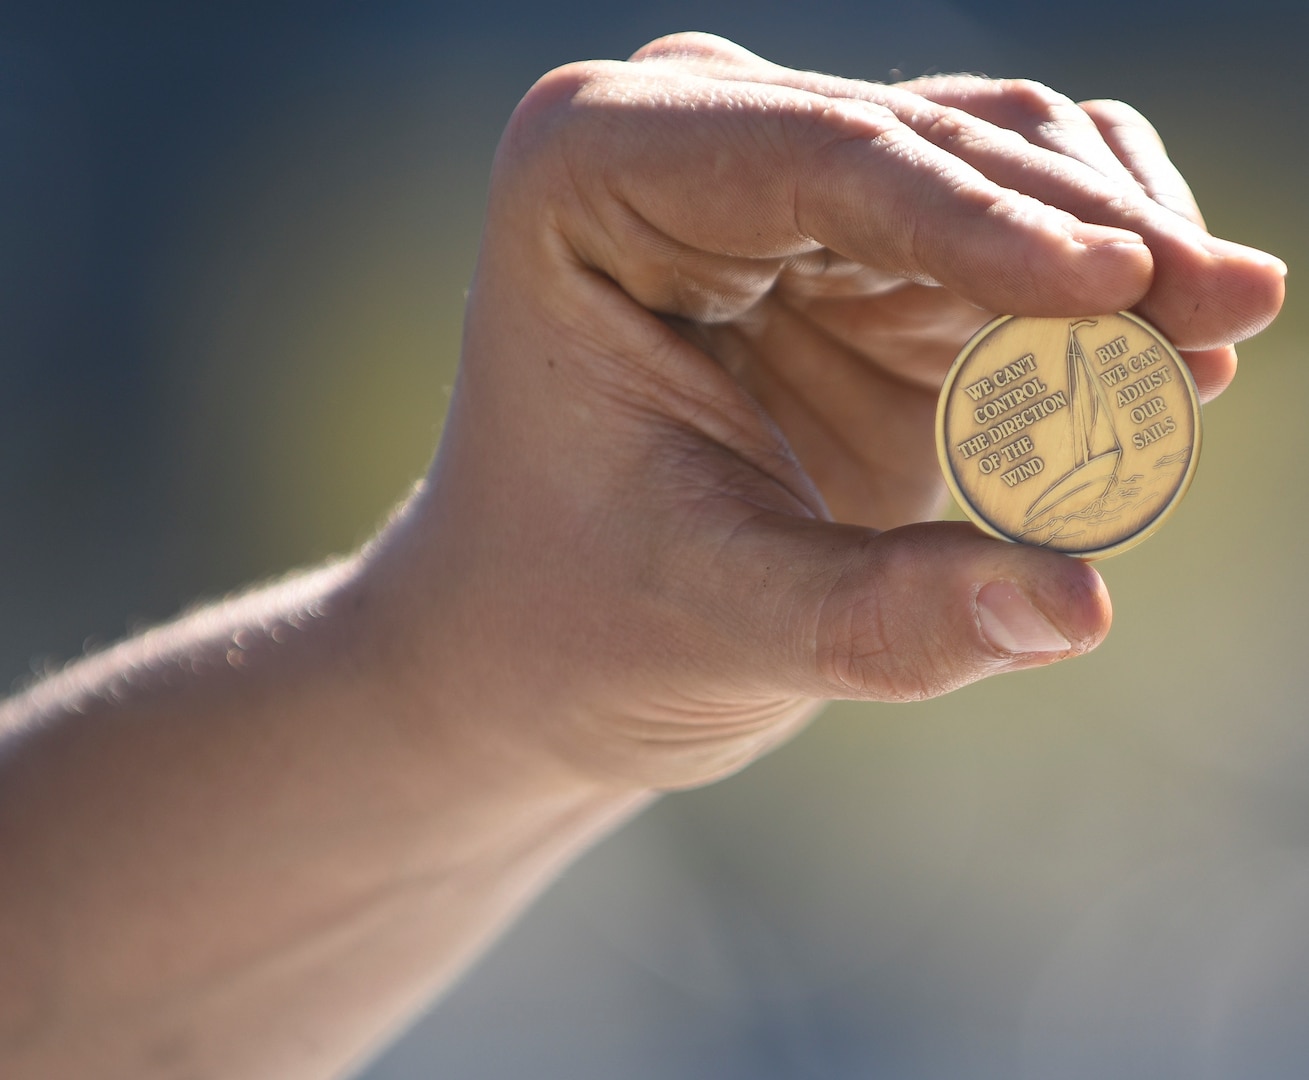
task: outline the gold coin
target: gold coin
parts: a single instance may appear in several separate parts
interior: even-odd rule
[[[1198,463],[1201,432],[1200,402],[1189,369],[1163,335],[1135,314],[1122,313],[1075,319],[1002,316],[981,329],[962,350],[945,379],[937,410],[937,448],[944,475],[961,508],[978,526],[994,536],[1048,548],[1090,560],[1118,553],[1145,538],[1164,521],[1185,493]]]

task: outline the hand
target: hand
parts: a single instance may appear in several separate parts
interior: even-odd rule
[[[574,64],[544,77],[519,106],[497,155],[485,239],[468,307],[464,359],[440,454],[425,489],[381,543],[374,564],[403,629],[404,683],[477,720],[481,737],[509,748],[546,744],[573,766],[621,784],[675,786],[701,783],[738,767],[794,731],[820,701],[834,697],[892,700],[932,696],[993,673],[1045,663],[1091,649],[1108,631],[1110,604],[1095,570],[1071,558],[984,538],[968,526],[931,522],[943,496],[932,436],[936,392],[960,344],[994,313],[1080,316],[1134,307],[1181,347],[1205,396],[1218,394],[1235,372],[1234,342],[1266,326],[1281,305],[1284,268],[1273,257],[1212,237],[1151,127],[1124,104],[1072,102],[1037,84],[950,76],[885,87],[783,69],[715,37],[681,34],[646,46],[630,62]]]
[[[986,538],[965,525],[930,522],[941,493],[931,434],[936,391],[951,356],[991,312],[1085,315],[1136,306],[1181,345],[1208,395],[1232,377],[1232,342],[1269,322],[1282,300],[1282,267],[1272,258],[1210,237],[1148,125],[1123,105],[1076,105],[1033,85],[944,78],[885,88],[785,70],[716,39],[688,35],[654,43],[629,64],[581,64],[547,75],[516,111],[496,163],[485,240],[468,307],[463,364],[440,452],[425,486],[363,555],[205,609],[71,666],[0,707],[0,928],[0,1072],[7,1076],[337,1075],[402,1024],[574,856],[650,800],[649,789],[702,783],[742,765],[795,730],[825,698],[912,699],[1088,650],[1107,632],[1109,604],[1095,571],[1071,558]]]

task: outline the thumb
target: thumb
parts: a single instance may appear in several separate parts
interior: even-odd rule
[[[1058,553],[988,538],[967,524],[941,522],[915,525],[883,532],[795,519],[771,518],[756,522],[749,535],[737,534],[771,567],[766,588],[755,588],[740,610],[752,628],[737,639],[753,641],[756,647],[744,662],[758,667],[753,677],[780,693],[817,697],[892,701],[926,699],[1000,672],[1041,665],[1092,650],[1107,634],[1111,618],[1109,598],[1099,574],[1090,565]],[[759,627],[768,627],[768,640],[760,643]]]

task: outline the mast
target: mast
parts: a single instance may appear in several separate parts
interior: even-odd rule
[[[1081,320],[1070,325],[1066,356],[1069,392],[1073,402],[1072,418],[1074,467],[1084,466],[1091,457],[1091,434],[1094,428],[1097,410],[1097,396],[1094,375],[1076,334],[1078,328],[1096,325],[1096,320]]]

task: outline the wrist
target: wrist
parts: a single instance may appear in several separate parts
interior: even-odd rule
[[[439,817],[452,799],[516,831],[515,815],[547,832],[552,814],[566,819],[586,808],[600,816],[641,806],[655,796],[646,786],[586,768],[581,756],[560,745],[561,714],[583,711],[584,703],[569,696],[578,690],[573,678],[551,670],[548,647],[525,656],[523,609],[533,605],[531,597],[507,603],[506,595],[518,596],[503,576],[478,569],[485,561],[446,545],[438,512],[426,491],[420,491],[371,543],[336,590],[331,603],[344,616],[350,641],[348,666],[359,673],[373,706],[373,722],[384,727],[397,746],[396,784],[403,784],[416,804]]]

